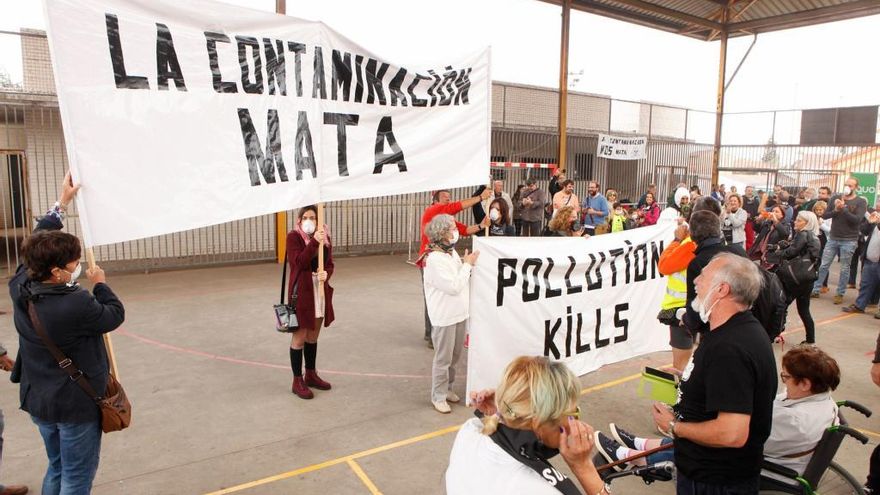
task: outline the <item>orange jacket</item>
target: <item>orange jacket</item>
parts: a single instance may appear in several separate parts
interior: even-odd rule
[[[688,237],[681,241],[674,240],[669,246],[667,246],[661,254],[658,265],[659,270],[662,275],[667,276],[687,269],[688,265],[695,257],[695,252],[697,245]]]

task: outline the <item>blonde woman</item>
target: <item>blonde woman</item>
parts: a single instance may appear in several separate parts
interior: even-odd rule
[[[450,456],[450,462],[446,475],[447,495],[480,494],[508,494],[519,493],[533,495],[576,494],[599,495],[608,493],[590,458],[593,447],[593,429],[581,421],[580,411],[577,406],[580,387],[576,376],[561,362],[552,362],[543,357],[521,356],[509,364],[497,389],[472,395],[472,401],[485,416],[467,421],[458,432]],[[577,479],[578,484],[568,478],[548,462],[559,453]]]

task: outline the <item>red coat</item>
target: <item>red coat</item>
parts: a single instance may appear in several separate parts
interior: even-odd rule
[[[287,240],[287,257],[290,269],[290,277],[288,293],[292,292],[295,282],[298,281],[297,296],[297,316],[302,328],[315,329],[315,315],[312,260],[317,260],[319,242],[312,238],[306,243],[298,232],[294,230],[288,233]],[[327,280],[324,284],[325,306],[323,326],[329,326],[335,319],[332,303],[333,289],[329,283],[334,271],[334,265],[331,245],[325,242],[324,249],[324,269],[327,273]]]

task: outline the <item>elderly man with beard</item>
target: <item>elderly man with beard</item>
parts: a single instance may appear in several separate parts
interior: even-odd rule
[[[675,459],[678,495],[741,495],[758,493],[764,443],[769,436],[772,423],[773,403],[777,387],[776,365],[772,349],[762,325],[752,314],[749,308],[760,293],[763,279],[757,267],[749,259],[730,253],[721,253],[714,257],[696,280],[696,296],[692,304],[699,318],[710,327],[682,375],[678,401],[673,409],[659,402],[654,405],[653,416],[655,424],[661,432],[675,439]]]

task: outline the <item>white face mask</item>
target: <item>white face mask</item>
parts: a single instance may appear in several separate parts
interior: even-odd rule
[[[497,221],[501,218],[501,214],[499,210],[494,208],[490,210],[490,212],[489,216],[492,221]]]
[[[457,243],[460,237],[458,230],[456,229],[452,231],[452,238],[450,242],[451,246]]]
[[[316,229],[316,223],[314,220],[308,219],[302,221],[301,226],[303,231],[310,235],[314,233]]]
[[[720,300],[716,300],[709,308],[705,308],[704,300],[698,296],[694,298],[691,304],[691,308],[699,313],[700,318],[703,323],[708,323],[711,313],[715,306]],[[718,287],[717,285],[712,287],[709,291],[710,295]]]
[[[68,272],[64,270],[66,273],[70,274],[70,280],[65,284],[70,287],[76,285],[76,281],[80,276],[82,272],[82,266],[80,262],[77,266],[73,272]]]
[[[848,186],[845,186],[843,189],[844,196],[848,196],[852,194],[852,188]]]
[[[624,215],[624,213],[622,209],[617,209],[619,210],[615,210],[615,214],[620,216]]]

